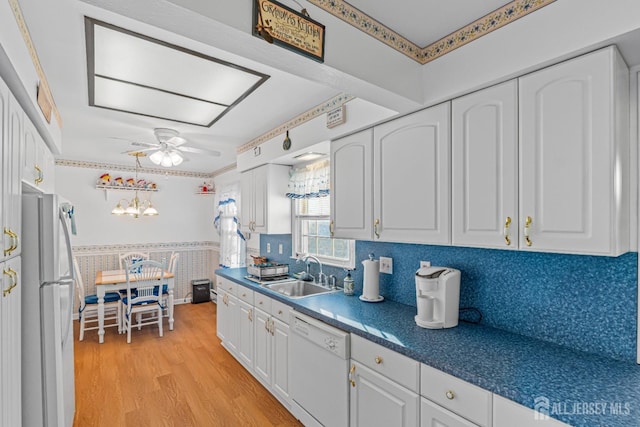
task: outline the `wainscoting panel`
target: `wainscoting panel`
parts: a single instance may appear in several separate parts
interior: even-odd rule
[[[210,279],[214,284],[214,271],[218,268],[219,250],[218,244],[213,242],[181,242],[177,243],[145,244],[141,245],[81,246],[73,248],[74,257],[77,259],[84,284],[86,294],[95,294],[95,279],[97,271],[119,269],[119,254],[136,251],[148,252],[151,260],[161,261],[165,260],[167,265],[173,251],[180,253],[176,271],[174,297],[177,304],[191,301],[192,295],[191,279]],[[78,302],[76,298],[76,314]]]

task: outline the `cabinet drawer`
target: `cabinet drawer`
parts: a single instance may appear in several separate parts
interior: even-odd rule
[[[265,312],[266,313],[271,313],[271,309],[272,299],[267,296],[257,292],[255,292],[254,295],[254,306],[259,309]]]
[[[435,426],[440,427],[477,427],[476,424],[472,423],[465,419],[447,410],[424,398],[421,398],[421,427],[431,427]],[[517,423],[509,427],[512,427],[520,424]]]
[[[419,390],[419,362],[413,360],[405,356],[359,336],[351,334],[351,357],[371,369],[387,377],[409,389],[417,393]]]
[[[236,295],[236,289],[237,285],[233,282],[229,280],[219,276],[217,276],[217,289],[221,289],[225,291],[227,293],[232,295]]]
[[[289,324],[289,314],[291,307],[281,302],[276,300],[272,300],[271,307],[271,314],[278,319],[287,324]]]
[[[236,291],[236,296],[240,299],[246,302],[251,305],[253,305],[254,301],[254,291],[244,287],[245,286],[237,286]]]
[[[486,427],[491,426],[492,416],[492,394],[488,391],[421,363],[421,395],[471,421],[481,426]]]

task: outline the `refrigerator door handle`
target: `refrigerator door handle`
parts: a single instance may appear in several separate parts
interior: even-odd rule
[[[68,224],[65,218],[65,214],[64,209],[60,208],[59,211],[59,217],[61,224],[66,244],[66,248],[68,264],[69,277],[74,280],[74,275],[73,258],[70,235],[69,228]]]

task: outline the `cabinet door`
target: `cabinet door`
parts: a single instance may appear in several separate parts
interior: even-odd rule
[[[386,123],[374,128],[374,189],[374,221],[373,226],[374,240],[440,244],[448,244],[450,239],[450,104],[447,102]],[[332,191],[337,187],[332,186]]]
[[[39,159],[43,156],[37,152],[41,150],[40,141],[40,137],[34,125],[28,119],[24,120],[23,139],[24,153],[22,163],[22,178],[24,182],[35,188],[39,188],[42,169],[38,163]]]
[[[420,427],[477,427],[477,425],[451,412],[424,398],[421,398],[421,420]]]
[[[252,172],[253,176],[253,224],[252,231],[259,233],[267,233],[267,224],[269,188],[269,165],[268,165],[254,169]],[[286,191],[286,187],[281,189],[283,196]]]
[[[612,224],[618,219],[613,216],[616,209],[614,168],[628,159],[628,153],[621,153],[621,158],[613,158],[615,133],[611,50],[605,50],[562,63],[528,75],[520,79],[520,145],[521,149],[520,218],[523,231],[520,238],[520,249],[579,253],[608,254],[612,248]]]
[[[0,378],[3,378],[0,382],[0,426],[18,426],[22,425],[21,394],[21,291],[20,275],[21,257],[16,257],[4,263],[0,263],[1,277],[0,282],[1,286],[0,293]]]
[[[270,315],[259,309],[255,309],[254,324],[255,353],[254,362],[254,374],[266,384],[271,384],[272,380],[271,374],[272,354],[272,340],[270,328]]]
[[[11,257],[20,254],[21,250],[20,239],[22,218],[21,217],[21,208],[22,204],[21,195],[21,165],[20,160],[21,148],[23,144],[23,124],[24,114],[16,99],[11,95],[9,95],[8,112],[8,121],[7,144],[4,149],[3,167],[5,175],[3,204],[4,216],[4,226],[13,232],[14,236],[13,241],[15,249],[7,256]]]
[[[5,164],[5,151],[8,151],[8,123],[9,117],[8,115],[10,91],[2,79],[0,79],[0,165],[2,168],[0,171],[0,231],[1,235],[0,256],[0,262],[7,257],[5,251],[12,247],[14,239],[10,233],[5,230],[5,193],[5,182],[9,178],[9,174]],[[2,409],[2,404],[0,401],[0,409]]]
[[[373,148],[372,140],[373,132],[371,128],[332,142],[331,147],[331,226],[333,237],[369,240],[372,238],[372,164]]]
[[[406,427],[419,425],[419,395],[399,385],[387,378],[365,367],[359,363],[352,360],[351,377],[352,383],[350,399],[350,427],[384,427],[389,426]]]
[[[280,397],[281,401],[287,402],[290,400],[289,393],[289,337],[290,329],[288,324],[272,316],[271,334],[272,332],[272,381],[273,393]]]
[[[251,231],[251,227],[254,215],[253,211],[254,201],[253,171],[247,171],[240,175],[241,198],[240,203],[240,226],[243,231]]]
[[[216,333],[219,339],[223,342],[227,340],[229,320],[228,295],[228,293],[223,290],[218,285],[218,302],[216,305],[217,312],[216,315]]]
[[[238,322],[237,355],[239,359],[249,370],[253,370],[254,338],[253,311],[253,306],[242,300],[237,300]]]
[[[452,100],[452,245],[518,249],[518,174],[517,83],[515,80]]]

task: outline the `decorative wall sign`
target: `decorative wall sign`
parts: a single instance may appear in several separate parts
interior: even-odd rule
[[[309,17],[273,0],[255,0],[253,15],[253,35],[306,56],[319,62],[324,62],[324,46],[325,26],[315,21]]]
[[[346,119],[346,115],[345,106],[344,104],[339,107],[334,109],[327,112],[326,117],[327,122],[326,124],[327,128],[332,128],[344,123],[345,123]]]

